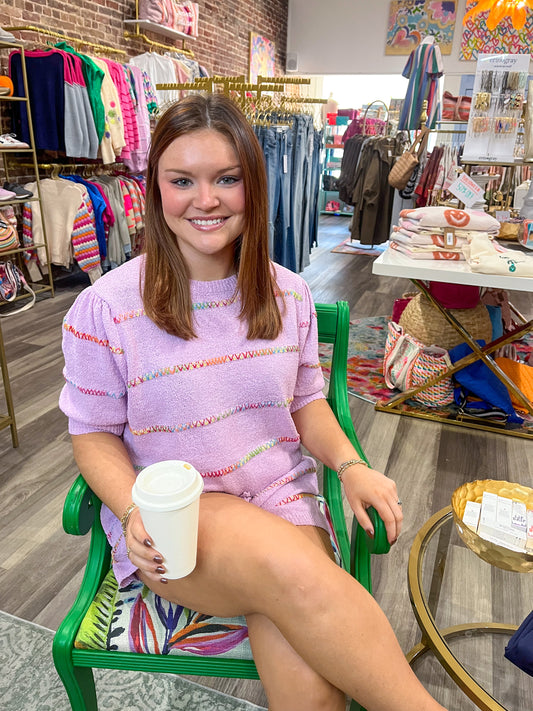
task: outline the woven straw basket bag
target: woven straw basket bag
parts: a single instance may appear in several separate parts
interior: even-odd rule
[[[418,293],[408,304],[401,315],[399,323],[403,328],[405,332],[413,336],[427,346],[436,345],[449,350],[463,341],[462,337],[422,293]],[[450,309],[450,313],[457,319],[475,340],[483,339],[487,343],[492,340],[492,326],[488,310],[484,304],[480,303],[475,307],[466,309]]]

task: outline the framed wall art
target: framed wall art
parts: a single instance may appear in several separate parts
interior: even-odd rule
[[[271,77],[275,76],[275,43],[257,33],[252,31],[250,34],[250,51],[249,74],[249,82],[256,83],[258,75]]]
[[[409,55],[427,35],[432,35],[439,46],[442,54],[451,54],[456,17],[456,4],[455,0],[447,1],[425,0],[391,0],[389,20],[385,51],[385,55]]]
[[[511,16],[504,17],[492,31],[488,29],[486,23],[489,12],[487,11],[467,19],[463,29],[461,42],[460,55],[460,60],[476,60],[479,54],[530,54],[533,43],[533,12],[528,10],[524,26],[518,30],[513,28]],[[470,10],[475,4],[474,0],[467,0],[466,11]]]

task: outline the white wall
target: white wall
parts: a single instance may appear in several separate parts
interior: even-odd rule
[[[297,54],[298,68],[297,73],[321,75],[334,74],[401,74],[408,56],[385,56],[385,50],[390,4],[390,0],[306,0],[289,0],[289,11],[287,52]],[[459,61],[459,51],[466,0],[457,0],[457,15],[452,54],[443,56],[445,75],[450,76],[475,72],[475,61]]]

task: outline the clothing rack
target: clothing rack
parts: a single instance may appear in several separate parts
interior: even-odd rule
[[[222,90],[227,96],[232,91],[238,91],[242,92],[242,99],[246,99],[245,92],[255,92],[258,100],[259,100],[264,92],[283,92],[285,84],[310,84],[310,79],[299,77],[265,77],[258,75],[256,84],[244,81],[244,76],[218,76],[198,78],[194,82],[174,83],[166,83],[156,84],[156,90],[163,90],[175,91],[184,90],[192,90],[213,92],[215,85],[222,85]],[[300,97],[293,97],[295,101],[298,99],[300,103],[325,103],[325,100],[309,100],[305,101]]]
[[[181,48],[156,41],[149,38],[143,33],[139,32],[139,27],[137,24],[135,33],[127,30],[124,31],[124,37],[127,39],[139,39],[153,47],[167,51],[183,54],[190,58],[194,58],[194,51],[187,49],[183,44]]]
[[[79,47],[88,47],[98,52],[127,56],[127,52],[110,46],[92,42],[78,38],[68,36],[63,33],[56,32],[47,28],[34,25],[26,25],[22,26],[17,26],[5,27],[4,29],[11,32],[15,31],[20,32],[33,32],[42,35],[48,36],[66,41]]]
[[[51,177],[53,178],[58,177],[60,172],[67,172],[69,171],[83,169],[84,174],[88,173],[88,169],[92,169],[92,175],[97,170],[106,173],[110,171],[123,170],[124,168],[122,163],[105,164],[97,163],[45,163],[37,162],[37,168],[41,171],[51,171]],[[25,163],[17,162],[17,166],[23,168],[34,168],[33,163]]]

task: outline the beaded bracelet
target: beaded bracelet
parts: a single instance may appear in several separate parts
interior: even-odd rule
[[[124,537],[126,537],[126,530],[129,519],[131,514],[137,505],[135,503],[131,503],[127,508],[121,518],[120,521]]]
[[[337,475],[340,481],[343,482],[342,476],[346,469],[354,465],[358,464],[362,464],[368,467],[370,466],[365,460],[361,459],[351,459],[341,463],[337,471]]]

